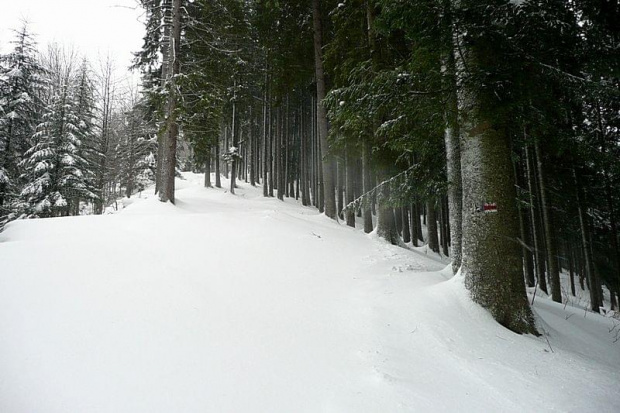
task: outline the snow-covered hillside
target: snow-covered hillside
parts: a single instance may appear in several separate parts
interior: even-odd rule
[[[459,277],[452,278],[444,262],[422,253],[388,245],[371,235],[338,224],[290,200],[283,202],[262,198],[261,191],[242,184],[235,197],[222,189],[201,188],[202,176],[187,174],[185,181],[178,181],[177,205],[162,204],[153,198],[132,200],[119,214],[12,222],[0,238],[0,413],[107,412],[111,413],[196,412],[344,412],[359,413],[468,411],[475,412],[620,412],[620,321],[536,296],[535,311],[544,337],[517,336],[494,322],[488,314],[470,301]]]

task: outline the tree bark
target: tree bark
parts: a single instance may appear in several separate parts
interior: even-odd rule
[[[526,165],[530,205],[530,218],[534,248],[534,253],[538,283],[539,288],[546,293],[548,293],[545,274],[545,267],[544,260],[542,256],[542,247],[539,235],[540,230],[538,226],[537,213],[537,200],[535,180],[535,173],[531,164],[531,158],[528,145],[525,145],[525,151]]]
[[[536,160],[538,171],[538,178],[542,213],[546,242],[546,247],[549,275],[551,283],[551,293],[553,301],[562,303],[561,290],[559,272],[557,261],[557,255],[556,240],[553,233],[550,212],[550,207],[547,198],[547,192],[543,165],[538,142],[534,142],[534,147]]]
[[[410,242],[411,240],[410,224],[409,215],[409,207],[404,205],[401,209],[402,217],[402,234],[403,242],[406,244]]]
[[[572,246],[567,242],[565,245],[566,247],[566,252],[568,260],[569,271],[570,281],[571,295],[574,297],[576,294],[574,276],[575,274],[574,255]]]
[[[439,244],[438,233],[437,220],[435,206],[435,202],[431,201],[427,201],[426,205],[427,215],[428,247],[434,252],[439,253]]]
[[[533,256],[531,249],[531,237],[529,223],[527,219],[527,212],[524,212],[524,205],[525,201],[522,199],[524,175],[522,166],[520,162],[516,161],[513,163],[515,178],[516,176],[516,184],[519,189],[517,202],[519,217],[519,224],[521,237],[524,268],[526,284],[529,287],[535,287],[535,280]]]
[[[364,141],[362,151],[363,151],[362,158],[363,180],[363,193],[368,194],[372,188],[372,182],[370,161],[371,151],[370,145]],[[364,224],[364,232],[369,233],[373,231],[372,213],[371,204],[370,206],[371,200],[365,197],[362,202],[362,208]]]
[[[315,69],[317,96],[317,126],[318,134],[321,145],[322,157],[323,189],[324,206],[326,216],[333,219],[337,218],[335,195],[335,189],[332,166],[332,159],[329,153],[328,136],[328,122],[326,109],[323,102],[326,95],[326,88],[323,64],[323,54],[322,49],[323,43],[322,18],[320,0],[313,0],[313,17],[314,39]]]
[[[354,201],[355,197],[355,166],[354,157],[350,154],[350,147],[346,155],[346,204],[349,205]],[[351,227],[355,227],[356,223],[355,215],[355,211],[352,207],[346,210],[346,221],[347,225]]]
[[[211,189],[212,185],[210,176],[211,170],[211,163],[210,148],[209,151],[205,160],[205,175],[204,186]]]
[[[236,80],[233,86],[235,90],[233,93],[232,115],[231,134],[231,146],[235,148],[236,153],[240,153],[237,143],[236,123]],[[230,189],[230,194],[235,194],[237,169],[237,161],[234,155],[230,162],[231,164]],[[229,153],[231,148],[228,148]]]
[[[176,81],[176,77],[180,72],[180,56],[181,24],[181,6],[182,0],[172,0],[172,44],[170,47],[171,52],[169,58],[171,69],[169,92],[166,112],[167,116],[163,142],[164,146],[161,172],[162,176],[161,181],[161,189],[159,195],[160,201],[165,202],[169,201],[174,203],[175,199],[175,182],[177,141],[179,132],[179,126],[177,122],[177,107],[178,93]]]
[[[344,219],[343,211],[345,204],[344,206],[345,191],[346,167],[345,165],[346,161],[341,158],[336,162],[337,170],[337,179],[336,194],[337,208],[337,212],[339,219]],[[347,184],[348,187],[348,181]]]
[[[410,208],[410,217],[411,235],[411,239],[413,247],[418,247],[419,236],[418,235],[418,225],[416,221],[419,223],[419,215],[417,211],[417,207],[416,203],[413,203]]]
[[[462,257],[462,196],[461,155],[458,116],[458,104],[456,90],[456,68],[454,50],[451,48],[444,60],[444,66],[446,70],[444,75],[446,85],[449,91],[445,112],[445,126],[444,139],[445,143],[448,187],[448,206],[450,229],[452,270],[455,275],[461,265]],[[446,33],[450,36],[448,44],[452,45],[452,34],[451,21]],[[449,0],[447,4],[449,8]]]
[[[389,203],[390,193],[389,184],[386,183],[380,186],[378,199],[377,201],[378,205],[377,228],[377,235],[394,245],[397,245],[399,240],[398,233],[396,228],[393,209]]]
[[[215,185],[217,188],[221,188],[221,181],[220,160],[220,143],[221,142],[217,141],[214,148],[215,150]]]
[[[486,308],[499,323],[516,333],[536,333],[534,321],[525,290],[521,250],[517,240],[519,233],[516,193],[512,171],[509,139],[504,130],[495,126],[490,115],[495,99],[491,92],[482,90],[462,73],[464,81],[459,90],[459,112],[461,136],[461,160],[463,191],[463,254],[461,272],[473,300]],[[457,68],[475,67],[485,61],[480,57],[495,53],[494,44],[490,39],[483,39],[467,46],[459,45]],[[496,204],[496,212],[486,213],[482,207],[484,203]],[[473,22],[464,21],[463,31]]]
[[[588,281],[590,294],[591,306],[592,311],[596,312],[600,312],[599,301],[597,291],[597,283],[595,279],[594,265],[592,261],[589,234],[589,230],[583,203],[583,197],[576,172],[573,168],[573,174],[575,185],[577,203],[582,245],[583,251],[585,275]]]

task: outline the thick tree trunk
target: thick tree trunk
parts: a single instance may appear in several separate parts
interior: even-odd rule
[[[402,217],[402,234],[403,242],[408,244],[411,240],[410,222],[409,217],[409,207],[404,205],[401,209]]]
[[[461,159],[463,190],[463,254],[461,272],[465,280],[465,286],[470,292],[473,300],[489,310],[492,315],[500,324],[517,333],[536,333],[534,321],[525,290],[521,249],[517,239],[519,235],[518,216],[516,201],[515,179],[512,173],[510,147],[508,138],[503,130],[494,126],[489,114],[494,97],[486,94],[466,79],[459,91],[459,110],[461,137]],[[484,53],[493,53],[493,45],[483,41],[459,52],[460,60],[456,67],[463,68],[476,66]]]
[[[434,252],[439,253],[439,243],[437,221],[435,206],[435,201],[427,201],[426,205],[427,217],[427,231],[428,247]]]
[[[326,95],[326,88],[323,64],[323,54],[322,49],[323,43],[322,34],[322,15],[321,11],[320,0],[313,0],[313,17],[314,39],[315,65],[315,69],[317,96],[317,129],[322,153],[323,193],[325,213],[329,218],[336,219],[337,215],[336,209],[335,192],[335,188],[333,176],[332,160],[329,152],[328,137],[328,122],[326,109],[323,102]]]
[[[169,81],[170,85],[166,112],[167,116],[163,142],[163,156],[161,172],[161,189],[159,195],[160,201],[165,202],[169,201],[174,203],[175,199],[175,182],[177,141],[179,132],[179,127],[176,117],[178,94],[175,78],[180,72],[180,59],[181,21],[181,6],[182,0],[172,0],[172,32],[169,61],[171,66],[171,73]]]
[[[397,245],[399,240],[398,233],[396,227],[393,209],[389,203],[390,193],[389,184],[385,184],[380,186],[377,204],[378,202],[377,231],[377,235],[394,245]]]
[[[450,229],[452,270],[455,275],[461,265],[462,255],[462,182],[461,170],[460,137],[458,118],[458,105],[456,93],[456,70],[454,53],[451,49],[444,63],[446,70],[445,77],[449,92],[448,101],[446,105],[445,118],[446,125],[444,135],[446,154],[447,175],[448,183],[448,205]],[[450,41],[453,35],[450,32]]]

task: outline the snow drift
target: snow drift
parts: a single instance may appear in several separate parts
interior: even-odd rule
[[[2,413],[59,412],[322,412],[533,411],[620,412],[620,364],[619,321],[536,296],[534,307],[543,336],[518,336],[498,325],[486,312],[470,301],[459,277],[451,277],[446,263],[433,256],[385,244],[378,239],[329,220],[312,209],[261,197],[260,191],[242,183],[235,197],[223,190],[201,188],[202,176],[186,174],[186,180],[178,181],[177,205],[162,204],[153,198],[130,200],[119,214],[12,222],[0,236],[0,407]]]

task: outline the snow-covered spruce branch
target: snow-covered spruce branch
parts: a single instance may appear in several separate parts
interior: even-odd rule
[[[418,164],[414,164],[407,169],[392,177],[388,179],[383,181],[365,193],[360,196],[349,203],[342,209],[342,213],[352,210],[356,211],[360,209],[368,200],[377,195],[378,191],[384,187],[385,185],[389,185],[396,181],[399,177],[405,176],[409,173],[414,170],[417,165]]]

